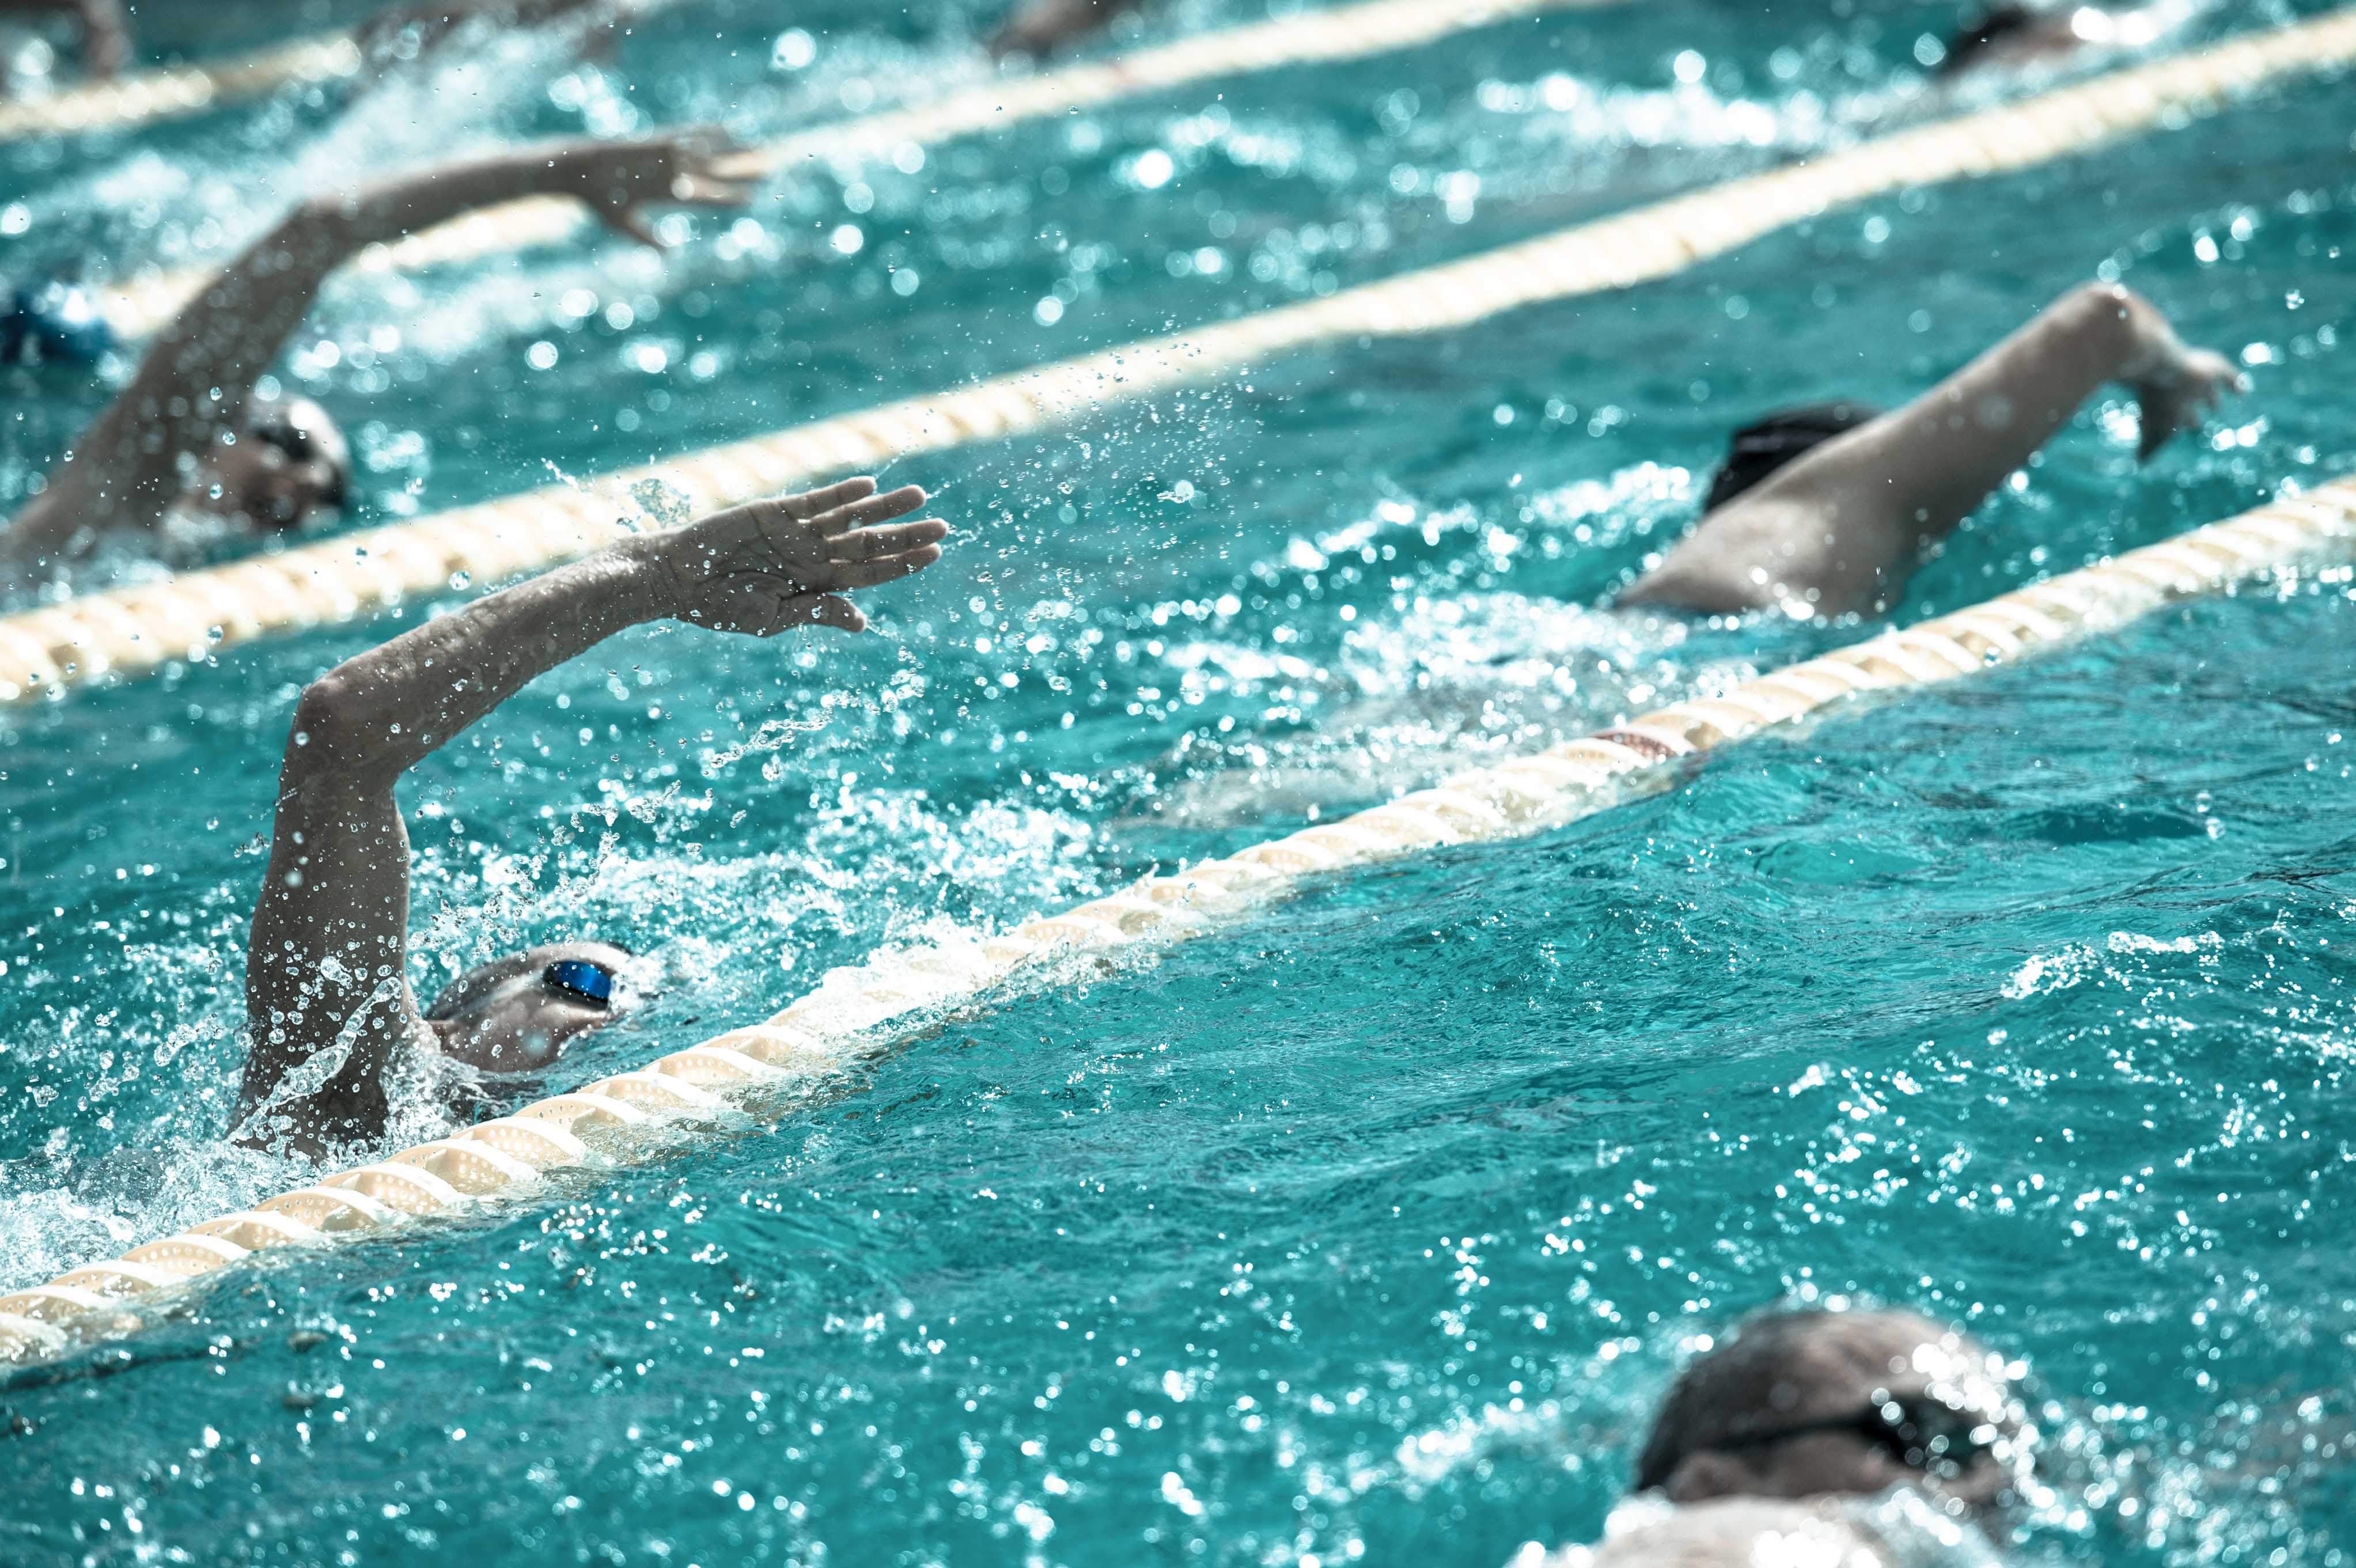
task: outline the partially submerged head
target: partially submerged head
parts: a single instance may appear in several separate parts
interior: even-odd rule
[[[1800,1498],[1876,1494],[1910,1484],[1977,1509],[2010,1501],[2029,1480],[2023,1409],[2001,1358],[1952,1328],[1910,1312],[1805,1310],[1757,1318],[1686,1367],[1667,1397],[1639,1462],[1635,1486],[1682,1504],[1725,1497]]]
[[[551,1065],[573,1038],[610,1022],[625,1009],[628,996],[619,976],[633,955],[617,945],[593,940],[543,945],[466,972],[445,988],[424,1012],[445,1054],[483,1072],[504,1074],[538,1070]]]
[[[54,278],[27,287],[0,287],[0,362],[14,364],[61,363],[94,367],[118,345],[95,299],[85,289]]]
[[[1714,510],[1769,478],[1780,468],[1825,442],[1877,418],[1879,411],[1859,402],[1836,401],[1795,406],[1777,411],[1737,431],[1731,438],[1728,454],[1713,480],[1704,504],[1704,512]]]
[[[2107,14],[2094,6],[2039,6],[2019,4],[1998,4],[1957,32],[1939,66],[1939,75],[1951,78],[1984,67],[2004,68],[2027,66],[2069,55],[2097,38]]]
[[[205,456],[198,487],[206,510],[266,529],[293,529],[316,510],[340,509],[348,499],[352,462],[347,438],[324,409],[308,398],[251,399],[237,425],[223,434]]]

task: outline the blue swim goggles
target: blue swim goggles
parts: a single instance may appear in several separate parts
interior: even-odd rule
[[[599,964],[584,960],[565,960],[552,963],[543,971],[542,982],[550,990],[597,1008],[610,1010],[616,978],[613,972]]]

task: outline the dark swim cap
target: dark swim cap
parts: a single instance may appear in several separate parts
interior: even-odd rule
[[[116,348],[116,339],[92,297],[82,289],[57,279],[38,285],[7,291],[5,309],[0,309],[0,362],[32,364],[50,361],[91,365]]]
[[[248,432],[254,440],[278,447],[291,462],[303,463],[316,459],[325,461],[331,474],[318,504],[338,510],[348,504],[350,478],[348,454],[339,435],[320,432],[311,423],[299,421],[284,410],[273,408],[252,420]],[[300,399],[308,410],[316,410],[316,405]],[[317,411],[320,420],[325,420],[324,411]]]
[[[1783,467],[1827,440],[1878,418],[1879,411],[1860,403],[1842,401],[1798,406],[1776,412],[1734,433],[1726,459],[1716,475],[1704,504],[1704,512],[1713,510],[1770,477]]]
[[[1953,76],[1971,68],[1980,58],[2006,41],[2032,30],[2042,19],[2039,12],[2023,4],[1999,5],[1983,15],[1976,22],[1962,29],[1947,47],[1947,52],[1938,70],[1941,76]]]

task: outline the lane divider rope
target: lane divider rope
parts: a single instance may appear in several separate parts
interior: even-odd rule
[[[191,114],[269,95],[287,87],[313,85],[352,79],[367,65],[366,52],[356,36],[333,32],[294,39],[246,56],[199,61],[124,74],[112,80],[82,82],[40,97],[0,102],[0,141],[108,130],[125,130],[159,120]],[[626,0],[618,14],[623,16],[643,13],[650,0]]]
[[[343,81],[358,75],[364,62],[359,44],[348,36],[329,35],[299,39],[231,61],[197,63],[126,74],[111,81],[78,84],[43,97],[0,102],[0,140],[123,128],[262,96],[285,87]]]
[[[813,1089],[873,1048],[884,1026],[986,1000],[1010,984],[1048,985],[1076,964],[1200,936],[1299,890],[1306,879],[1432,849],[1527,836],[1675,786],[1672,766],[1833,710],[1858,696],[1937,684],[2124,623],[2176,600],[2356,555],[2356,476],[1957,611],[1784,668],[1716,696],[1691,699],[1525,757],[1464,773],[1366,811],[1161,876],[993,937],[963,933],[829,972],[815,989],[773,1016],[434,1141],[375,1160],[0,1298],[0,1362],[33,1359],[138,1329],[143,1315],[172,1311],[187,1283],[264,1252],[402,1229],[412,1221],[530,1195],[560,1171],[594,1172],[727,1133],[737,1115],[797,1087]]]
[[[1200,35],[1103,61],[1090,61],[961,88],[933,101],[810,128],[722,159],[723,173],[763,179],[808,164],[853,165],[910,145],[923,146],[1114,102],[1123,98],[1211,79],[1394,53],[1449,35],[1558,11],[1617,6],[1627,0],[1366,0],[1354,4]],[[565,198],[536,197],[502,203],[385,245],[371,246],[348,264],[352,271],[381,274],[573,241],[599,228],[581,203]],[[216,274],[199,267],[149,274],[100,287],[98,307],[120,338],[144,338],[170,321]]]
[[[1178,387],[1203,384],[1319,344],[1452,328],[1531,304],[1619,289],[1672,274],[1780,227],[1899,188],[2026,168],[2186,114],[2268,81],[2356,59],[2356,5],[2323,17],[2072,85],[2020,102],[1906,131],[1829,156],[1311,300],[610,473],[580,485],[550,487],[0,618],[0,703],[34,700],[113,672],[128,677],[270,633],[297,630],[450,589],[459,574],[482,584],[584,555],[615,540],[645,486],[658,487],[691,516],[841,473],[1056,426]]]

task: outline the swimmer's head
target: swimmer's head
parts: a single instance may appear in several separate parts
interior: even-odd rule
[[[424,1013],[445,1055],[485,1072],[503,1074],[540,1070],[553,1063],[572,1039],[610,1022],[626,1009],[630,998],[620,973],[633,955],[610,942],[582,941],[541,946],[466,972],[446,988]]]
[[[2001,4],[1984,13],[1977,21],[1962,28],[1948,46],[1938,74],[1951,78],[1984,66],[2019,65],[2072,50],[2083,41],[2072,27],[2072,14],[2067,5],[2055,10],[2018,4]]]
[[[268,529],[293,529],[315,511],[339,509],[348,500],[351,464],[348,444],[330,416],[316,402],[301,397],[283,400],[252,400],[237,429],[225,434],[208,453],[198,482],[206,509]]]
[[[118,346],[112,333],[93,298],[84,290],[57,279],[28,287],[0,290],[0,363],[94,365]]]
[[[1795,1498],[1833,1495],[1874,1496],[1900,1484],[1916,1487],[1978,1510],[2019,1498],[2030,1481],[2024,1409],[2002,1359],[1952,1328],[1909,1312],[1808,1310],[1760,1317],[1685,1368],[1667,1397],[1639,1462],[1636,1487],[1682,1504],[1737,1496]]]
[[[1714,478],[1704,505],[1704,512],[1711,511],[1766,479],[1777,470],[1824,442],[1878,417],[1879,411],[1860,403],[1842,401],[1798,406],[1776,412],[1736,432],[1730,442],[1728,455]]]

